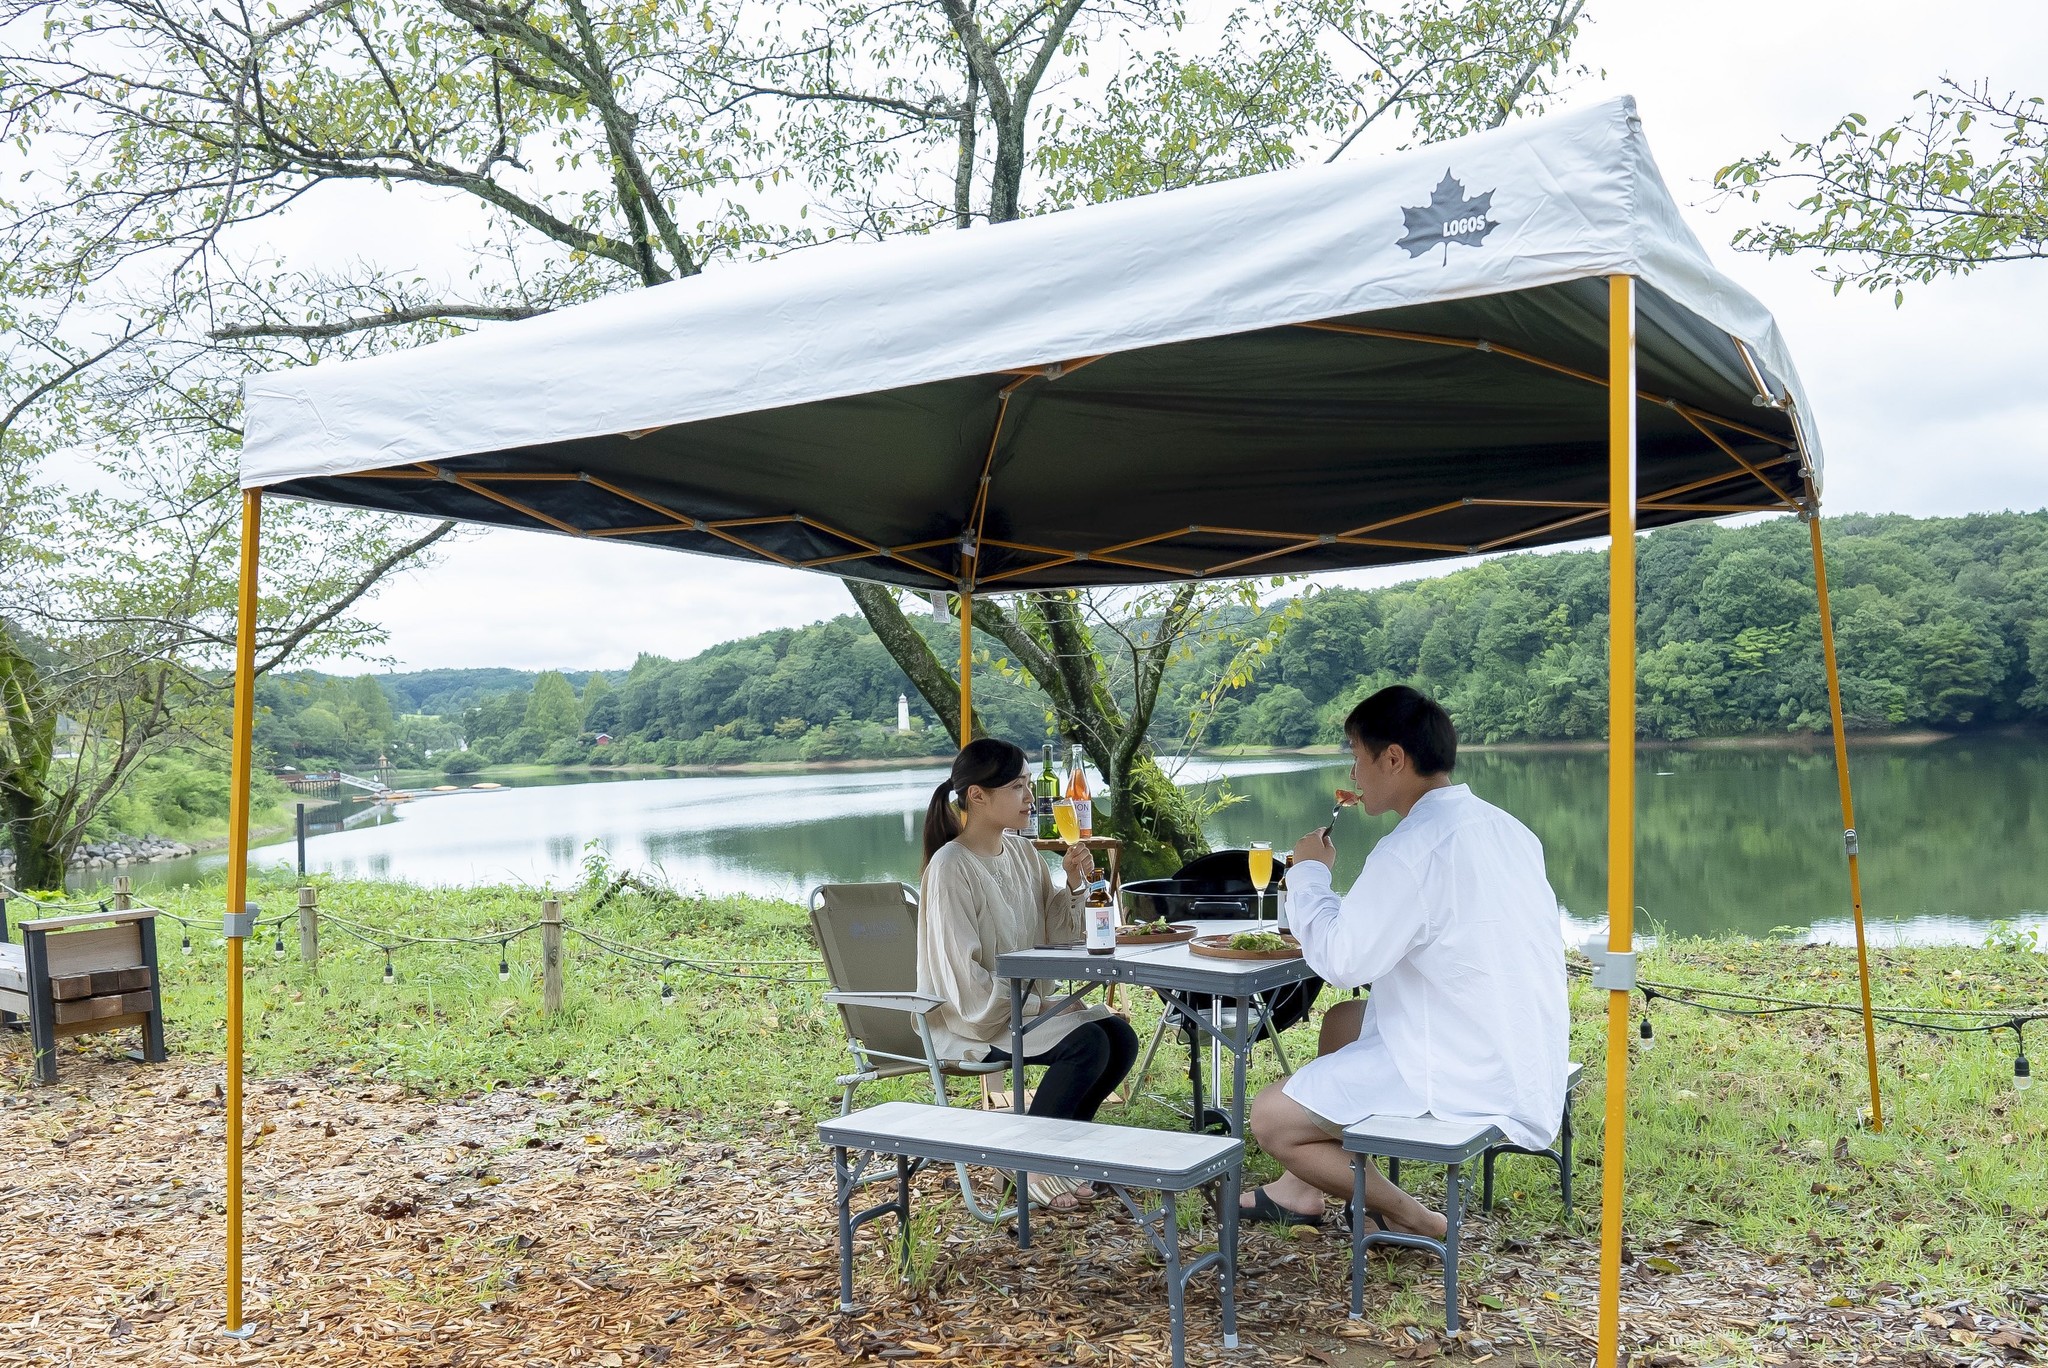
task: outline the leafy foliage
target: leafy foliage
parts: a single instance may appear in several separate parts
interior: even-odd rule
[[[2048,257],[2048,107],[2041,96],[1998,95],[1986,84],[1968,87],[1946,80],[1939,88],[1919,93],[1920,109],[1882,128],[1860,113],[1848,114],[1820,138],[1736,161],[1716,173],[1717,187],[1761,202],[1766,190],[1782,185],[1793,190],[1806,219],[1744,228],[1735,235],[1736,246],[1776,256],[1819,255],[1819,273],[1839,290],[1849,283],[1872,292],[1892,290],[1895,303],[1903,302],[1904,286],[1972,272],[1985,264]]]
[[[1215,714],[1205,741],[1297,746],[1303,706],[1317,710],[1313,740],[1334,741],[1344,713],[1367,690],[1406,681],[1443,698],[1466,738],[1475,741],[1594,738],[1606,726],[1606,552],[1510,556],[1444,577],[1375,591],[1333,590],[1309,596],[1240,692]],[[1845,709],[1852,727],[1955,727],[2048,719],[2048,512],[1918,520],[1900,516],[1839,518],[1825,524]],[[1828,715],[1808,538],[1799,521],[1781,519],[1739,529],[1699,524],[1647,534],[1639,544],[1639,719],[1644,735],[1662,738],[1826,730]],[[1188,707],[1224,663],[1213,653],[1191,661],[1168,685],[1175,707]]]

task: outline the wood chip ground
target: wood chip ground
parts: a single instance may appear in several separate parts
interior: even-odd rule
[[[828,1162],[797,1115],[765,1118],[757,1145],[698,1142],[686,1119],[621,1114],[558,1086],[435,1100],[339,1073],[251,1080],[248,1099],[247,1342],[223,1338],[224,1120],[217,1066],[178,1064],[148,1068],[68,1048],[59,1087],[27,1085],[25,1041],[0,1036],[0,1202],[8,1227],[0,1283],[0,1364],[267,1364],[369,1368],[901,1364],[1146,1366],[1168,1362],[1163,1282],[1129,1219],[1107,1200],[1084,1216],[1042,1218],[1030,1253],[964,1219],[947,1171],[920,1177],[917,1281],[894,1278],[879,1235],[862,1238],[856,1315],[838,1315]],[[1342,1236],[1248,1228],[1243,1243],[1240,1350],[1221,1351],[1213,1281],[1198,1282],[1188,1316],[1191,1363],[1399,1366],[1434,1359],[1516,1365],[1588,1363],[1592,1355],[1598,1250],[1584,1233],[1518,1242],[1484,1216],[1468,1224],[1464,1335],[1454,1344],[1442,1336],[1436,1265],[1411,1254],[1374,1262],[1364,1322],[1345,1319],[1346,1255]],[[1809,1269],[1730,1246],[1709,1229],[1638,1232],[1624,1276],[1626,1343],[1633,1368],[1703,1364],[2001,1364],[2044,1360],[2039,1295],[2016,1293],[2023,1315],[1893,1289],[1830,1287]]]

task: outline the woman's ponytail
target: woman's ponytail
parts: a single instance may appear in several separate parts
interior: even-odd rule
[[[923,864],[928,864],[939,850],[961,834],[969,787],[979,787],[991,792],[1011,783],[1027,772],[1026,753],[1012,743],[984,737],[973,740],[957,754],[947,778],[936,787],[927,808],[923,834]]]
[[[952,780],[950,776],[938,784],[928,805],[923,828],[923,855],[921,870],[944,845],[959,835],[962,829],[960,815],[953,805]]]

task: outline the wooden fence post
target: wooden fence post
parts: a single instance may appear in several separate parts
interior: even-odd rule
[[[555,898],[543,901],[541,928],[543,959],[543,1013],[550,1014],[558,1012],[561,1006],[563,979],[563,927],[560,904]]]
[[[317,905],[317,892],[313,886],[302,886],[298,891],[297,917],[299,949],[302,962],[317,967],[318,954]]]
[[[132,910],[132,877],[127,875],[116,876],[112,907],[117,911]]]

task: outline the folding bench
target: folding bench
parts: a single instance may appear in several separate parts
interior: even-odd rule
[[[841,1282],[840,1311],[853,1311],[853,1253],[855,1232],[861,1225],[891,1213],[898,1217],[904,1267],[910,1256],[909,1202],[913,1161],[982,1166],[1012,1173],[1021,1192],[1030,1173],[1055,1174],[1108,1187],[1123,1201],[1165,1263],[1173,1368],[1185,1368],[1185,1292],[1189,1280],[1212,1265],[1218,1269],[1224,1348],[1237,1347],[1234,1293],[1243,1144],[1238,1139],[906,1102],[891,1102],[821,1122],[819,1136],[833,1151]],[[1219,1183],[1220,1240],[1217,1250],[1182,1263],[1176,1199],[1211,1182]],[[884,1155],[896,1159],[895,1198],[856,1213],[851,1204],[869,1163]],[[1019,1204],[1016,1233],[1020,1247],[1029,1247],[1029,1204]],[[1131,1198],[1130,1190],[1158,1192],[1162,1205],[1148,1211]]]
[[[157,967],[153,909],[110,910],[20,922],[21,944],[7,943],[4,905],[0,905],[0,1018],[26,1016],[37,1082],[51,1085],[57,1078],[55,1043],[58,1038],[135,1026],[141,1028],[140,1060],[160,1063],[166,1058]]]
[[[1365,1163],[1370,1156],[1388,1159],[1388,1181],[1398,1183],[1401,1161],[1441,1164],[1446,1168],[1445,1200],[1446,1236],[1440,1241],[1424,1236],[1368,1228],[1367,1219],[1353,1220],[1350,1316],[1355,1319],[1363,1315],[1363,1282],[1366,1252],[1377,1244],[1414,1248],[1435,1254],[1443,1264],[1446,1329],[1454,1334],[1459,1324],[1457,1296],[1458,1254],[1464,1203],[1464,1166],[1478,1160],[1484,1170],[1484,1209],[1493,1205],[1493,1167],[1500,1155],[1517,1154],[1548,1158],[1558,1165],[1561,1195],[1566,1216],[1570,1216],[1574,1094],[1584,1068],[1574,1061],[1568,1067],[1564,1104],[1557,1145],[1536,1150],[1512,1144],[1496,1126],[1450,1121],[1427,1115],[1420,1117],[1370,1116],[1345,1129],[1342,1146],[1353,1155],[1353,1211],[1365,1211]]]

